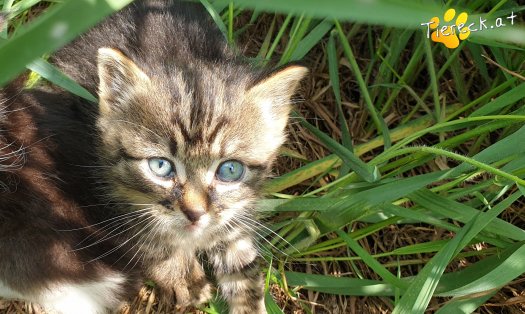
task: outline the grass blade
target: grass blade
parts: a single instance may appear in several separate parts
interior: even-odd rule
[[[371,268],[381,277],[387,282],[399,288],[404,288],[408,287],[407,283],[402,281],[391,273],[385,268],[374,258],[365,250],[351,237],[341,230],[336,230],[337,234],[343,239],[351,250],[355,253]]]
[[[285,272],[287,282],[293,286],[300,286],[310,290],[334,294],[358,296],[386,296],[393,295],[394,291],[391,285],[375,280],[371,280],[351,278],[341,278],[329,276],[291,272]]]
[[[499,253],[485,259],[461,271],[445,275],[442,280],[448,283],[436,291],[438,296],[448,296],[461,297],[474,294],[490,292],[491,290],[498,289],[510,281],[524,273],[523,261],[525,260],[525,242],[520,242],[509,246],[504,250]]]
[[[485,105],[473,112],[470,116],[473,117],[479,116],[488,115],[502,109],[503,108],[512,105],[517,102],[521,100],[525,94],[525,83],[521,83],[521,84],[502,95]]]
[[[364,179],[369,182],[374,182],[379,180],[380,176],[378,168],[368,165],[362,161],[357,157],[349,150],[309,123],[302,117],[295,113],[291,116],[300,120],[301,124],[307,128],[311,132],[316,136],[331,150],[336,154],[352,169],[360,176]]]
[[[413,314],[424,313],[425,309],[434,293],[440,279],[452,257],[455,255],[461,243],[466,240],[465,236],[477,220],[477,216],[461,229],[452,240],[429,261],[423,268],[411,283],[407,290],[403,295],[394,309],[393,314],[411,313]]]
[[[51,52],[59,48],[96,23],[101,20],[106,16],[130,3],[133,0],[108,0],[102,1],[80,0],[65,2],[52,8],[19,31],[16,36],[0,45],[0,67],[2,71],[0,78],[0,86],[2,86],[13,78],[22,71],[27,64],[44,54]]]
[[[296,48],[291,55],[290,61],[294,61],[303,59],[310,50],[321,41],[321,40],[333,27],[333,22],[329,19],[325,19],[317,25],[298,43]]]
[[[337,210],[329,210],[325,213],[320,214],[317,218],[322,232],[327,232],[335,230],[351,222],[355,219],[356,213],[364,212],[372,207],[385,202],[392,202],[424,187],[427,185],[447,177],[448,173],[445,170],[397,180],[393,182],[384,184],[355,194],[342,200],[341,203],[333,203],[333,207],[341,208]]]
[[[94,103],[98,103],[97,98],[84,88],[77,83],[72,79],[60,71],[55,67],[46,61],[42,59],[37,59],[28,65],[28,69],[29,69],[38,74],[49,81],[59,86],[76,95],[81,97]]]
[[[391,147],[391,140],[388,128],[383,118],[379,116],[379,115],[373,104],[369,93],[368,88],[364,80],[354,55],[351,47],[339,23],[336,21],[335,23],[337,31],[338,31],[340,40],[343,46],[344,51],[353,71],[361,91],[362,96],[365,104],[372,119],[379,132],[379,133],[383,135],[385,149]]]
[[[327,47],[327,52],[329,72],[330,80],[335,98],[337,106],[338,117],[338,121],[341,129],[342,137],[342,144],[353,153],[353,148],[352,141],[350,133],[346,119],[342,108],[339,75],[338,69],[339,65],[337,58],[335,43],[335,39],[334,38],[336,34],[332,31],[330,35]],[[340,171],[340,176],[347,174],[349,170],[348,166],[343,166]]]
[[[199,0],[203,6],[204,6],[223,35],[226,40],[229,40],[229,33],[228,28],[225,24],[220,15],[209,1],[205,0]]]
[[[487,293],[475,294],[471,296],[468,296],[456,298],[453,299],[448,302],[435,313],[437,314],[465,314],[474,312],[478,307],[484,303],[489,299],[495,295],[497,291],[491,291]]]
[[[264,298],[266,309],[268,313],[269,314],[283,314],[283,312],[275,302],[271,294],[267,291],[266,290]]]

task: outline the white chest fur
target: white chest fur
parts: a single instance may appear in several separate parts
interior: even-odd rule
[[[77,284],[67,283],[56,284],[49,288],[38,292],[27,295],[19,293],[0,281],[0,296],[9,299],[16,299],[34,302],[40,305],[50,314],[100,314],[108,312],[108,309],[114,309],[120,304],[117,296],[125,279],[121,276],[109,276],[100,281]]]
[[[16,291],[13,290],[1,281],[0,282],[0,297],[7,299],[21,299],[24,297]]]

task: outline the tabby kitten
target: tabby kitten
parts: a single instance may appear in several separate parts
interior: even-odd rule
[[[263,290],[264,285],[257,263],[257,251],[252,228],[258,224],[253,217],[255,200],[259,197],[262,184],[285,137],[284,130],[290,110],[290,99],[307,70],[300,65],[291,65],[272,71],[265,71],[253,67],[229,49],[222,35],[200,5],[176,1],[145,0],[134,2],[55,54],[50,60],[91,92],[99,95],[99,108],[75,98],[67,104],[79,113],[66,119],[84,119],[86,133],[94,139],[94,149],[86,148],[85,141],[57,140],[68,145],[58,155],[67,160],[65,168],[74,165],[89,165],[61,172],[61,179],[68,183],[67,189],[83,207],[90,206],[89,221],[101,221],[103,237],[94,243],[111,239],[114,247],[93,259],[113,257],[126,262],[122,270],[141,268],[143,276],[154,280],[166,298],[174,298],[182,308],[210,300],[212,289],[203,269],[203,264],[209,265],[221,295],[228,301],[230,313],[265,313]]]

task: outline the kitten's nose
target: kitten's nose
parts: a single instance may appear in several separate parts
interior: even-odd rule
[[[184,189],[180,204],[180,208],[182,212],[190,222],[194,223],[198,221],[206,212],[207,204],[207,199],[203,192],[188,184]]]
[[[198,211],[190,210],[186,208],[183,208],[182,211],[183,213],[190,222],[194,223],[198,221],[199,221],[200,217],[204,215],[206,213],[203,211]]]

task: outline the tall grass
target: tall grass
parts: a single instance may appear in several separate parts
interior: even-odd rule
[[[331,116],[338,135],[303,110],[296,110],[292,119],[300,130],[330,153],[310,160],[292,146],[285,153],[298,167],[287,171],[267,184],[268,199],[261,202],[261,211],[272,217],[269,227],[276,233],[267,235],[275,255],[267,271],[267,285],[278,284],[292,299],[305,290],[345,296],[380,296],[394,313],[424,313],[431,303],[436,313],[471,313],[525,272],[525,228],[522,196],[525,191],[525,110],[523,106],[525,95],[525,30],[521,14],[525,8],[514,1],[415,1],[387,0],[367,1],[335,0],[320,2],[316,0],[203,1],[228,40],[233,41],[255,26],[234,24],[241,17],[249,14],[252,25],[263,19],[269,21],[254,61],[264,64],[273,58],[279,64],[306,58],[306,62],[327,63],[324,81],[331,84],[322,92],[332,94]],[[4,30],[0,50],[0,83],[6,83],[27,66],[44,77],[76,93],[83,93],[75,84],[66,80],[40,60],[40,68],[31,62],[56,49],[109,13],[127,4],[129,0],[94,1],[74,0],[55,5],[30,23],[18,26],[29,6],[41,1],[0,1],[0,6],[9,14],[11,37]],[[513,12],[517,15],[515,25],[475,32],[455,50],[430,41],[421,25],[434,16],[442,17],[448,7],[468,12],[471,20],[487,19],[488,24]],[[403,246],[371,248],[370,241],[382,241],[381,236],[392,230],[402,230],[406,226],[419,226],[431,234],[422,241],[415,239]],[[302,265],[333,263],[349,274],[343,276],[315,273]],[[364,121],[358,133],[349,119],[351,110],[358,110]],[[59,25],[68,25],[61,37],[50,40],[49,35]],[[282,309],[268,296],[266,305],[271,313],[282,313]],[[366,143],[357,141],[352,133],[368,134]],[[214,314],[218,305],[213,304],[206,310]],[[311,79],[306,88],[318,91]],[[301,303],[308,312],[310,303]],[[359,95],[354,105],[350,98]]]

